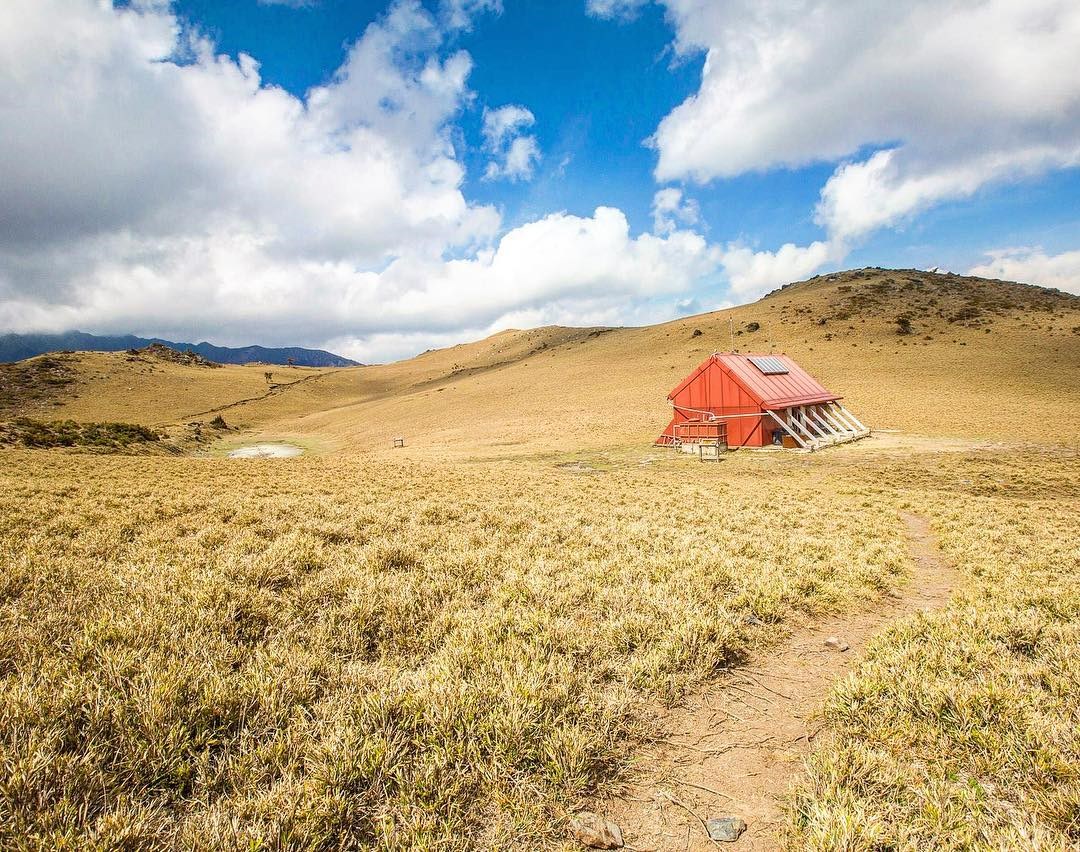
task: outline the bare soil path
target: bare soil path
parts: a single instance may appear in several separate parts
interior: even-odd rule
[[[735,850],[768,850],[778,848],[777,831],[781,817],[780,797],[786,792],[812,745],[820,723],[816,718],[832,685],[854,664],[867,641],[891,622],[919,610],[933,610],[943,605],[958,582],[958,573],[941,559],[927,521],[916,515],[904,515],[910,551],[915,564],[912,579],[872,611],[851,613],[797,627],[788,640],[755,654],[703,694],[667,712],[659,721],[664,735],[643,754],[637,777],[614,796],[593,806],[621,826],[628,850],[700,850],[726,847]],[[721,816],[740,816],[749,826],[738,842],[718,844],[708,839],[703,820]],[[845,653],[825,648],[823,641],[835,635],[851,646]]]
[[[179,419],[180,423],[187,422],[195,418],[223,412],[252,402],[260,401],[285,392],[294,387],[321,379],[333,372],[329,371],[307,376],[297,380],[286,382],[270,384],[266,393],[251,397],[237,400],[206,410],[184,415]]]

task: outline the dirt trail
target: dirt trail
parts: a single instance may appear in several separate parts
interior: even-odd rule
[[[237,400],[206,410],[184,415],[176,422],[184,423],[199,417],[222,412],[253,402],[260,401],[285,392],[294,387],[310,382],[321,379],[330,374],[330,371],[307,376],[295,381],[271,384],[267,392],[256,396]]]
[[[665,736],[643,753],[639,776],[616,796],[594,805],[621,826],[628,850],[774,849],[781,812],[778,799],[788,788],[812,744],[820,723],[815,719],[833,683],[853,665],[868,640],[894,620],[914,612],[942,607],[957,582],[957,572],[941,559],[925,518],[905,515],[909,546],[915,565],[912,579],[871,611],[840,616],[797,628],[789,640],[752,656],[704,694],[667,712],[660,722]],[[719,844],[709,841],[702,820],[720,816],[740,816],[749,826],[739,842]],[[835,634],[851,646],[845,653],[825,649],[823,640]]]

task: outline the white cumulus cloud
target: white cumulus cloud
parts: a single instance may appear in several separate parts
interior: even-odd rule
[[[461,192],[464,171],[455,142],[456,117],[474,97],[467,87],[472,57],[447,47],[447,22],[414,0],[399,0],[358,38],[331,80],[299,97],[263,82],[255,58],[218,56],[209,40],[186,29],[165,4],[119,6],[88,0],[9,0],[0,11],[0,203],[0,328],[22,331],[71,329],[209,338],[218,342],[322,345],[334,340],[368,360],[402,354],[531,317],[583,322],[668,318],[678,300],[719,269],[718,251],[692,230],[634,235],[622,211],[600,206],[590,217],[556,213],[506,231],[495,208],[470,203]],[[531,112],[517,106],[488,113],[488,138],[504,146],[504,168],[523,174],[537,159],[527,146]],[[491,3],[459,3],[459,9],[491,8]]]
[[[974,266],[967,271],[969,275],[1028,283],[1053,288],[1080,295],[1080,250],[1067,251],[1054,255],[1048,255],[1041,248],[1022,247],[996,250],[988,253],[986,262]]]
[[[312,90],[304,101],[261,82],[256,61],[242,55],[237,62],[214,54],[209,43],[181,30],[175,17],[158,9],[122,8],[75,0],[12,0],[0,9],[0,82],[10,94],[0,101],[0,222],[0,260],[7,268],[52,265],[67,258],[88,259],[97,243],[122,233],[136,240],[199,240],[239,227],[279,254],[347,258],[358,265],[379,265],[407,247],[434,251],[488,239],[499,227],[496,211],[468,204],[460,190],[462,172],[445,127],[464,99],[471,60],[464,52],[438,57],[439,32],[418,3],[402,2],[358,40],[330,84]]]
[[[654,225],[654,233],[661,234],[670,233],[677,229],[680,223],[686,225],[694,225],[700,222],[700,209],[695,199],[685,199],[682,190],[672,187],[666,187],[657,191],[654,196],[652,208],[652,214]]]
[[[721,263],[728,277],[732,295],[743,300],[755,298],[780,285],[809,277],[826,264],[837,259],[836,247],[825,241],[816,241],[807,246],[798,246],[792,243],[786,244],[776,251],[755,251],[748,247],[732,243],[722,252]]]
[[[1080,76],[1073,72],[1080,49],[1080,4],[1058,0],[868,0],[858,3],[827,0],[735,0],[721,4],[696,0],[663,0],[676,29],[678,51],[706,51],[700,89],[663,119],[655,134],[658,179],[708,181],[760,170],[798,167],[820,162],[842,162],[824,190],[816,218],[839,243],[897,223],[941,201],[968,197],[985,185],[1039,174],[1080,163]]]
[[[533,175],[535,166],[541,155],[538,141],[534,135],[522,133],[535,124],[535,117],[531,111],[520,105],[508,105],[484,112],[482,132],[486,148],[492,156],[486,169],[485,179],[505,178],[513,181],[530,179]]]

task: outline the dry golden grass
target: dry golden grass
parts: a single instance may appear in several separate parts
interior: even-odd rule
[[[565,805],[620,767],[625,743],[646,723],[645,703],[674,696],[738,656],[745,643],[771,636],[790,614],[852,605],[894,584],[906,560],[895,511],[864,500],[856,483],[825,500],[815,497],[829,465],[780,458],[763,506],[762,466],[750,455],[728,466],[695,466],[689,479],[682,459],[613,465],[604,473],[581,473],[550,460],[423,466],[308,457],[286,462],[88,457],[8,452],[0,484],[0,553],[5,564],[0,611],[0,778],[0,838],[5,846],[249,848],[252,843],[301,847],[464,848],[558,839]]]
[[[76,353],[56,356],[46,355],[13,365],[1,365],[12,372],[21,367],[24,371],[42,361],[60,361],[72,380],[56,387],[51,394],[34,393],[39,387],[27,388],[11,393],[0,407],[0,415],[13,414],[44,420],[115,421],[152,426],[162,426],[213,417],[213,410],[248,398],[271,397],[288,389],[288,385],[317,377],[329,371],[317,368],[285,368],[268,365],[226,365],[216,368],[189,366],[151,357],[134,357],[123,352],[111,353]],[[273,383],[266,382],[266,371],[273,371]]]
[[[1076,849],[1080,844],[1080,595],[1077,584],[1080,561],[1080,460],[1074,455],[997,459],[915,460],[907,471],[906,505],[932,516],[946,556],[967,574],[967,585],[943,611],[905,620],[878,637],[863,663],[834,689],[825,717],[829,736],[814,755],[790,802],[789,845],[816,850],[939,849],[945,850]]]
[[[1022,288],[873,270],[812,281],[741,308],[644,329],[517,331],[392,365],[324,371],[138,364],[118,355],[78,355],[74,393],[30,394],[10,411],[46,419],[109,420],[170,427],[215,408],[249,436],[292,438],[318,451],[290,461],[111,456],[0,449],[0,846],[19,848],[499,848],[561,845],[567,808],[626,770],[636,741],[650,731],[649,707],[692,690],[748,646],[776,641],[791,617],[864,605],[902,582],[910,565],[901,512],[929,514],[947,555],[970,576],[968,590],[943,614],[897,626],[838,689],[827,718],[829,735],[793,800],[790,844],[818,848],[909,848],[1018,845],[1029,836],[1051,848],[1076,843],[1078,675],[1076,671],[1077,453],[1068,427],[1080,413],[1080,300]],[[913,445],[874,439],[816,454],[738,453],[710,466],[650,448],[667,419],[666,392],[712,350],[729,348],[729,318],[741,349],[766,349],[774,338],[870,423],[933,437]],[[308,380],[267,395],[264,370]],[[989,439],[1009,446],[976,453],[971,441]],[[896,334],[901,311],[917,334]],[[1018,446],[1073,444],[1073,451]]]

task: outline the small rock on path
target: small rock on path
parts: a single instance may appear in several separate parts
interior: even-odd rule
[[[827,649],[843,652],[849,650],[849,644],[842,639],[836,636],[830,636],[824,641],[824,645]]]
[[[621,830],[618,825],[590,811],[584,811],[577,814],[570,822],[570,829],[576,840],[587,847],[599,849],[618,849],[624,846]]]
[[[747,825],[740,817],[721,817],[707,820],[706,826],[710,839],[719,842],[736,842],[746,829]]]

